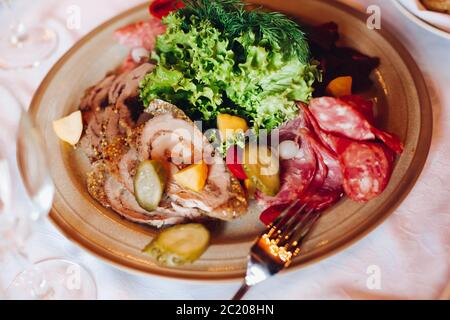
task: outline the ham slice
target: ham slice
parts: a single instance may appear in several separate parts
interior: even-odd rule
[[[280,159],[280,175],[281,187],[279,193],[274,197],[265,196],[261,192],[257,192],[258,200],[266,206],[270,206],[293,202],[306,192],[311,183],[317,182],[318,177],[316,177],[317,166],[317,158],[314,149],[309,140],[302,139],[302,137],[308,129],[295,126],[300,122],[297,118],[280,129],[280,142],[287,141],[294,141],[298,146],[299,150],[297,154],[294,158],[288,160],[284,159]]]
[[[310,208],[320,211],[324,210],[334,204],[342,198],[344,192],[343,187],[343,178],[339,161],[337,157],[326,148],[316,139],[312,133],[308,132],[304,134],[303,138],[309,140],[314,149],[318,164],[317,166],[316,175],[305,194],[301,197],[305,203],[307,203]]]

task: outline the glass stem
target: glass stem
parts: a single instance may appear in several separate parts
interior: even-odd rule
[[[12,8],[11,0],[4,0],[5,6],[6,9],[11,19],[10,32],[10,36],[9,40],[13,45],[18,46],[27,39],[27,29],[25,25],[17,17]]]

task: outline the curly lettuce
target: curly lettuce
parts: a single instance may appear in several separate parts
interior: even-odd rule
[[[233,114],[245,118],[256,131],[262,128],[270,130],[295,117],[298,111],[294,101],[308,102],[312,95],[314,82],[320,75],[315,65],[302,63],[295,55],[287,59],[280,48],[264,45],[264,39],[256,41],[255,36],[252,32],[245,33],[231,40],[207,20],[200,20],[195,15],[187,19],[173,12],[164,19],[167,29],[166,33],[157,38],[156,46],[151,58],[157,65],[154,71],[146,76],[140,85],[140,96],[145,106],[154,99],[159,98],[171,102],[184,110],[190,117],[207,121],[214,121],[219,113]]]

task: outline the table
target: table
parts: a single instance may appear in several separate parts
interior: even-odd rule
[[[450,42],[428,33],[412,23],[399,13],[391,1],[371,0],[344,0],[350,4],[362,10],[373,3],[382,7],[382,20],[392,25],[392,31],[407,48],[415,59],[424,75],[431,95],[434,114],[434,130],[430,156],[421,177],[405,201],[387,221],[365,238],[346,250],[325,260],[298,271],[280,276],[260,285],[248,294],[249,299],[430,299],[440,297],[450,278],[450,144],[446,139],[450,134],[450,91],[448,87],[450,80]],[[99,299],[228,299],[238,287],[239,283],[202,284],[176,281],[132,274],[114,268],[83,251],[69,241],[46,220],[38,225],[29,245],[29,252],[34,261],[54,257],[63,257],[80,262],[91,271],[97,282]],[[138,0],[98,0],[94,2],[87,0],[36,1],[30,16],[31,9],[23,15],[46,22],[56,30],[61,38],[58,52],[49,60],[36,69],[21,71],[0,71],[0,85],[6,85],[14,91],[24,105],[28,105],[34,92],[45,75],[58,58],[81,37],[94,27],[127,8],[142,2]],[[81,29],[68,31],[66,24],[73,3],[81,9]],[[3,105],[0,95],[0,110],[7,113],[7,106]]]

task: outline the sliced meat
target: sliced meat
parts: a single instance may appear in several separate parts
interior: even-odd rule
[[[83,117],[85,125],[84,134],[80,142],[80,146],[84,152],[92,162],[104,158],[104,149],[118,136],[125,137],[132,135],[132,129],[142,120],[140,115],[143,111],[143,107],[138,98],[138,86],[140,81],[154,66],[150,64],[144,64],[131,71],[118,76],[110,76],[105,79],[98,85],[90,89],[82,100],[81,107],[83,111]],[[106,102],[107,106],[103,106]]]
[[[141,159],[146,159],[169,160],[178,165],[191,164],[202,159],[203,155],[208,153],[203,148],[206,141],[203,135],[187,117],[172,113],[170,109],[167,112],[156,109],[152,110],[157,103],[159,106],[165,106],[164,102],[157,102],[152,103],[147,112],[154,112],[154,117],[148,121],[142,131],[138,144],[139,155]],[[210,150],[210,154],[213,153],[212,146],[207,146]]]
[[[87,89],[84,96],[81,100],[80,105],[80,111],[91,111],[95,112],[99,111],[109,105],[108,100],[108,94],[111,87],[117,75],[109,75],[97,84]]]
[[[341,199],[344,193],[343,186],[343,178],[339,162],[337,157],[325,147],[310,133],[304,135],[304,139],[310,140],[310,144],[312,145],[318,160],[318,167],[316,171],[316,176],[304,196],[304,201],[308,203],[309,207],[319,211],[324,210],[334,204]]]
[[[322,158],[327,168],[327,175],[321,188],[322,189],[330,191],[331,193],[342,194],[343,192],[342,186],[343,182],[343,176],[340,168],[340,164],[338,160],[334,155],[330,154],[328,150],[319,145],[316,145],[317,152],[320,152]]]
[[[314,145],[314,140],[305,135],[302,139],[309,139],[308,144],[312,146],[312,151],[313,149],[316,161],[316,168],[313,179],[307,188],[301,193],[299,193],[299,198],[304,200],[305,202],[309,200],[311,196],[317,192],[317,190],[321,189],[327,177],[328,173],[328,168],[326,165],[321,153],[317,151],[316,147]]]
[[[116,112],[111,106],[93,114],[86,126],[85,132],[79,144],[83,151],[88,157],[93,162],[106,157],[104,151],[108,148],[107,147],[119,138],[123,138],[126,134],[126,129],[121,124],[120,114]]]
[[[172,208],[160,208],[154,212],[149,212],[141,208],[138,204],[133,194],[128,191],[125,187],[110,174],[109,162],[103,161],[98,161],[93,164],[93,170],[88,174],[87,181],[88,192],[104,207],[110,207],[115,211],[128,220],[135,222],[151,225],[159,228],[168,225],[178,224],[186,221],[187,215],[182,215]]]
[[[105,192],[112,209],[128,220],[135,222],[147,224],[160,228],[166,225],[171,225],[181,223],[186,221],[185,217],[177,215],[161,214],[157,211],[152,212],[148,212],[140,207],[132,193],[131,193],[121,184],[117,180],[111,176],[108,176],[105,182]]]
[[[109,204],[108,198],[105,192],[105,182],[109,174],[108,167],[105,161],[98,161],[92,164],[92,171],[88,173],[87,178],[87,186],[89,194],[103,206],[106,207],[110,207],[110,202]]]
[[[362,98],[353,96],[341,99],[323,98],[314,99],[309,107],[302,103],[298,103],[300,111],[298,118],[287,123],[279,130],[280,142],[287,141],[295,141],[300,149],[299,154],[293,159],[280,161],[282,182],[281,189],[277,197],[269,198],[256,194],[267,208],[261,216],[261,220],[266,223],[270,222],[286,208],[288,204],[300,199],[300,203],[307,203],[309,208],[319,211],[324,210],[339,201],[345,193],[352,199],[359,202],[367,202],[381,193],[386,187],[392,172],[394,153],[380,142],[366,141],[379,139],[397,152],[401,152],[402,146],[398,139],[373,127],[366,118],[373,116],[373,105]],[[350,136],[351,140],[342,136]]]
[[[356,142],[341,138],[338,148],[340,164],[344,179],[344,189],[349,198],[358,202],[366,202],[374,198],[382,193],[386,187],[392,174],[394,156],[391,151],[379,143],[369,142]]]
[[[257,199],[266,206],[271,206],[294,201],[305,192],[313,181],[316,175],[317,165],[317,159],[313,148],[309,140],[301,138],[305,133],[310,131],[305,127],[306,123],[302,113],[299,117],[286,123],[283,127],[279,129],[279,132],[275,131],[271,134],[279,134],[279,139],[280,143],[286,141],[294,141],[298,146],[299,150],[296,156],[291,159],[280,159],[280,175],[281,187],[279,193],[274,197],[268,197],[257,191]]]
[[[226,221],[234,219],[247,212],[247,200],[240,184],[228,171],[225,165],[218,163],[209,165],[208,179],[204,188],[201,192],[195,192],[182,187],[172,180],[169,181],[167,189],[168,196],[178,204],[185,208],[199,209],[205,212],[207,216]]]
[[[157,36],[164,33],[166,30],[165,24],[164,26],[161,21],[157,19],[151,19],[146,21],[142,21],[128,25],[119,29],[114,33],[113,38],[123,45],[127,46],[131,48],[137,48],[142,47],[151,52],[154,48],[156,41]]]
[[[109,103],[113,105],[117,104],[118,102],[123,103],[126,99],[130,97],[134,97],[138,96],[139,83],[144,77],[148,73],[155,67],[153,64],[148,63],[144,63],[138,67],[128,72],[126,72],[117,77],[113,82],[108,93],[109,97]]]
[[[323,146],[336,155],[337,156],[335,143],[333,135],[329,133],[324,131],[318,124],[316,120],[307,106],[303,103],[298,103],[299,107],[303,112],[307,126],[313,132],[317,138],[321,142]]]
[[[288,160],[280,160],[280,170],[281,174],[280,178],[281,182],[281,187],[279,192],[273,201],[267,201],[271,205],[284,202],[291,202],[295,200],[306,191],[314,179],[316,174],[317,166],[317,159],[313,149],[309,142],[298,137],[296,141],[299,145],[299,151],[296,157]]]
[[[400,141],[398,137],[394,135],[380,130],[373,127],[373,131],[377,138],[380,140],[389,148],[394,152],[398,154],[402,153],[404,149],[403,143]]]
[[[310,123],[319,139],[322,144],[315,144],[316,148],[323,149],[318,151],[328,159],[327,164],[329,171],[329,178],[325,180],[323,188],[315,193],[314,198],[321,198],[324,206],[331,204],[342,195],[343,189],[348,196],[353,200],[360,202],[366,202],[372,199],[381,193],[385,188],[391,176],[394,159],[394,153],[385,147],[380,143],[373,142],[355,141],[340,137],[325,131],[318,125],[315,119],[310,112],[306,108],[305,113]]]
[[[397,153],[403,152],[403,146],[400,140],[392,135],[384,132],[373,127],[360,111],[356,110],[352,105],[342,100],[329,97],[322,97],[311,100],[309,108],[321,129],[331,133],[335,134],[355,140],[362,141],[368,141],[378,139],[382,141],[392,150]]]
[[[147,57],[138,62],[136,58],[133,58],[132,50],[144,50],[150,52],[153,50],[155,45],[157,36],[165,32],[166,28],[158,19],[152,19],[148,21],[143,21],[131,24],[117,30],[113,36],[115,40],[131,49],[131,50],[126,59],[116,72],[120,74],[131,71],[143,63],[148,61]]]
[[[128,72],[126,72],[118,76],[114,81],[111,86],[108,94],[109,104],[114,106],[115,111],[119,114],[124,125],[130,128],[134,128],[139,116],[142,112],[144,107],[140,102],[138,97],[139,95],[139,84],[146,74],[150,72],[154,67],[154,65],[148,63],[144,63],[138,67]]]
[[[291,141],[298,139],[300,132],[303,128],[308,128],[308,120],[305,113],[303,109],[300,108],[299,111],[300,112],[298,117],[292,120],[285,123],[280,129],[276,129],[272,131],[272,134],[279,134],[279,141],[281,142],[290,140]]]
[[[120,159],[118,164],[119,174],[121,178],[121,181],[124,185],[130,192],[134,193],[134,177],[136,173],[137,168],[140,162],[138,156],[137,150],[134,148],[130,148]]]
[[[372,127],[365,119],[362,114],[355,110],[348,104],[338,99],[327,97],[323,97],[321,98],[317,98],[312,100],[309,106],[311,112],[317,121],[321,129],[353,139],[358,140],[374,140],[375,136],[372,131]]]
[[[224,220],[230,220],[244,214],[247,208],[247,201],[243,190],[240,184],[228,170],[224,161],[220,155],[216,153],[213,147],[189,118],[177,107],[161,100],[154,100],[146,111],[152,114],[152,118],[146,123],[141,132],[138,141],[138,151],[140,160],[153,159],[166,161],[171,163],[172,173],[202,159],[208,164],[209,172],[205,187],[201,192],[195,192],[182,187],[172,180],[168,181],[167,195],[179,205],[185,208],[197,208],[206,212],[208,216]]]
[[[376,123],[375,122],[374,107],[373,102],[362,97],[358,95],[352,95],[348,96],[344,96],[339,98],[341,100],[349,104],[356,110],[357,110],[362,113],[367,120],[372,124]]]
[[[285,210],[291,205],[288,203],[282,203],[284,204],[279,204],[270,206],[268,207],[264,210],[263,211],[260,216],[260,221],[266,225],[270,225],[272,223],[282,214],[284,210]]]

